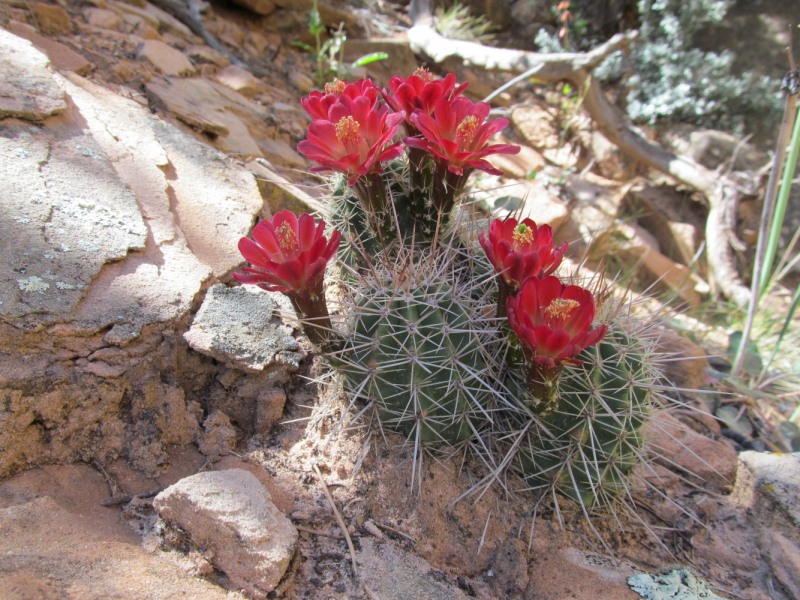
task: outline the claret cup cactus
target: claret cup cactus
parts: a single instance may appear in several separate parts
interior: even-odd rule
[[[262,221],[239,246],[250,265],[235,279],[288,295],[308,336],[339,374],[339,383],[361,415],[372,407],[383,425],[401,432],[419,446],[471,443],[484,434],[507,426],[509,435],[491,435],[492,439],[507,438],[519,427],[526,439],[514,447],[514,460],[495,461],[512,466],[532,489],[551,489],[591,507],[610,504],[639,455],[641,426],[649,414],[650,388],[658,374],[622,320],[598,322],[599,306],[593,293],[556,276],[568,245],[556,246],[551,228],[528,219],[492,220],[473,244],[476,219],[464,201],[467,179],[476,170],[502,175],[485,159],[495,153],[519,153],[519,146],[491,143],[490,138],[509,124],[505,118],[489,120],[489,104],[468,101],[454,74],[439,80],[422,69],[407,78],[393,77],[383,91],[367,79],[351,83],[335,80],[301,102],[313,120],[298,150],[317,165],[311,170],[331,174],[327,238],[323,220],[281,212],[271,221]],[[325,271],[338,292],[329,315],[322,278]],[[494,443],[480,439],[478,445],[494,452]]]

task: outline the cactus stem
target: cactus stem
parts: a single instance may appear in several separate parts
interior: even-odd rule
[[[536,413],[542,415],[551,412],[557,407],[558,401],[557,391],[559,375],[564,367],[560,365],[548,366],[532,361],[527,368],[527,383],[529,391],[535,402],[531,408]]]
[[[298,317],[302,323],[303,329],[310,341],[320,347],[327,342],[329,333],[333,331],[323,289],[321,283],[318,290],[297,292],[293,291],[287,294]]]
[[[353,188],[355,193],[362,205],[364,209],[368,214],[383,211],[386,205],[386,192],[383,178],[380,173],[371,172],[358,178]]]

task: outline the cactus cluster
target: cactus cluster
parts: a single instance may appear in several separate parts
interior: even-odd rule
[[[565,284],[555,275],[568,245],[556,246],[551,228],[528,219],[495,221],[474,240],[475,221],[463,199],[467,178],[475,169],[502,175],[485,158],[493,153],[518,153],[519,147],[488,144],[489,138],[509,123],[503,118],[487,121],[489,105],[467,101],[453,74],[439,81],[421,70],[408,78],[393,77],[387,90],[378,90],[368,79],[349,84],[337,80],[302,101],[313,120],[299,150],[319,165],[313,170],[335,172],[327,217],[331,239],[320,237],[325,223],[278,213],[273,222],[255,227],[253,240],[243,239],[239,248],[254,267],[237,279],[288,294],[309,336],[336,371],[351,404],[362,400],[362,412],[372,407],[383,425],[401,432],[415,442],[415,458],[423,445],[453,446],[466,442],[501,455],[484,463],[510,465],[532,490],[557,492],[582,504],[587,509],[611,505],[626,491],[625,479],[642,454],[642,426],[650,416],[651,389],[659,374],[644,339],[619,316],[597,320],[595,294],[580,286]],[[331,259],[336,245],[338,265],[337,308],[330,318],[319,268]],[[407,135],[400,143],[393,140],[401,126]],[[518,440],[510,450],[503,445],[511,438]]]

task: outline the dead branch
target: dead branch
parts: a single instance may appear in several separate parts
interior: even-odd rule
[[[447,39],[437,33],[430,25],[430,11],[425,9],[428,0],[414,0],[410,14],[418,16],[408,34],[412,50],[426,56],[435,63],[454,58],[462,60],[467,64],[493,71],[524,72],[535,70],[536,79],[546,83],[570,82],[577,88],[586,90],[584,106],[601,132],[631,158],[666,174],[705,195],[711,208],[706,226],[708,261],[719,290],[742,307],[747,307],[751,294],[738,275],[730,242],[731,236],[730,224],[726,218],[731,206],[735,206],[741,194],[736,185],[726,177],[709,170],[686,157],[676,156],[638,133],[630,122],[610,102],[590,72],[608,55],[619,50],[627,50],[638,38],[638,31],[618,34],[590,52],[549,54],[488,47],[477,43]]]

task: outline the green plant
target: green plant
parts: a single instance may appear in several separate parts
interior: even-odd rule
[[[493,25],[482,15],[476,17],[471,14],[469,7],[455,2],[451,8],[437,7],[436,12],[436,29],[443,36],[449,39],[461,40],[482,43],[490,43],[494,41]]]
[[[344,44],[347,38],[342,23],[329,39],[323,42],[321,37],[326,28],[322,22],[318,7],[318,0],[313,0],[313,5],[309,15],[309,32],[315,37],[315,48],[301,41],[293,41],[292,45],[302,49],[314,55],[318,67],[312,76],[317,89],[322,89],[327,81],[336,78],[345,78],[350,76],[351,70],[389,57],[385,52],[370,53],[361,57],[349,64],[343,63]]]

